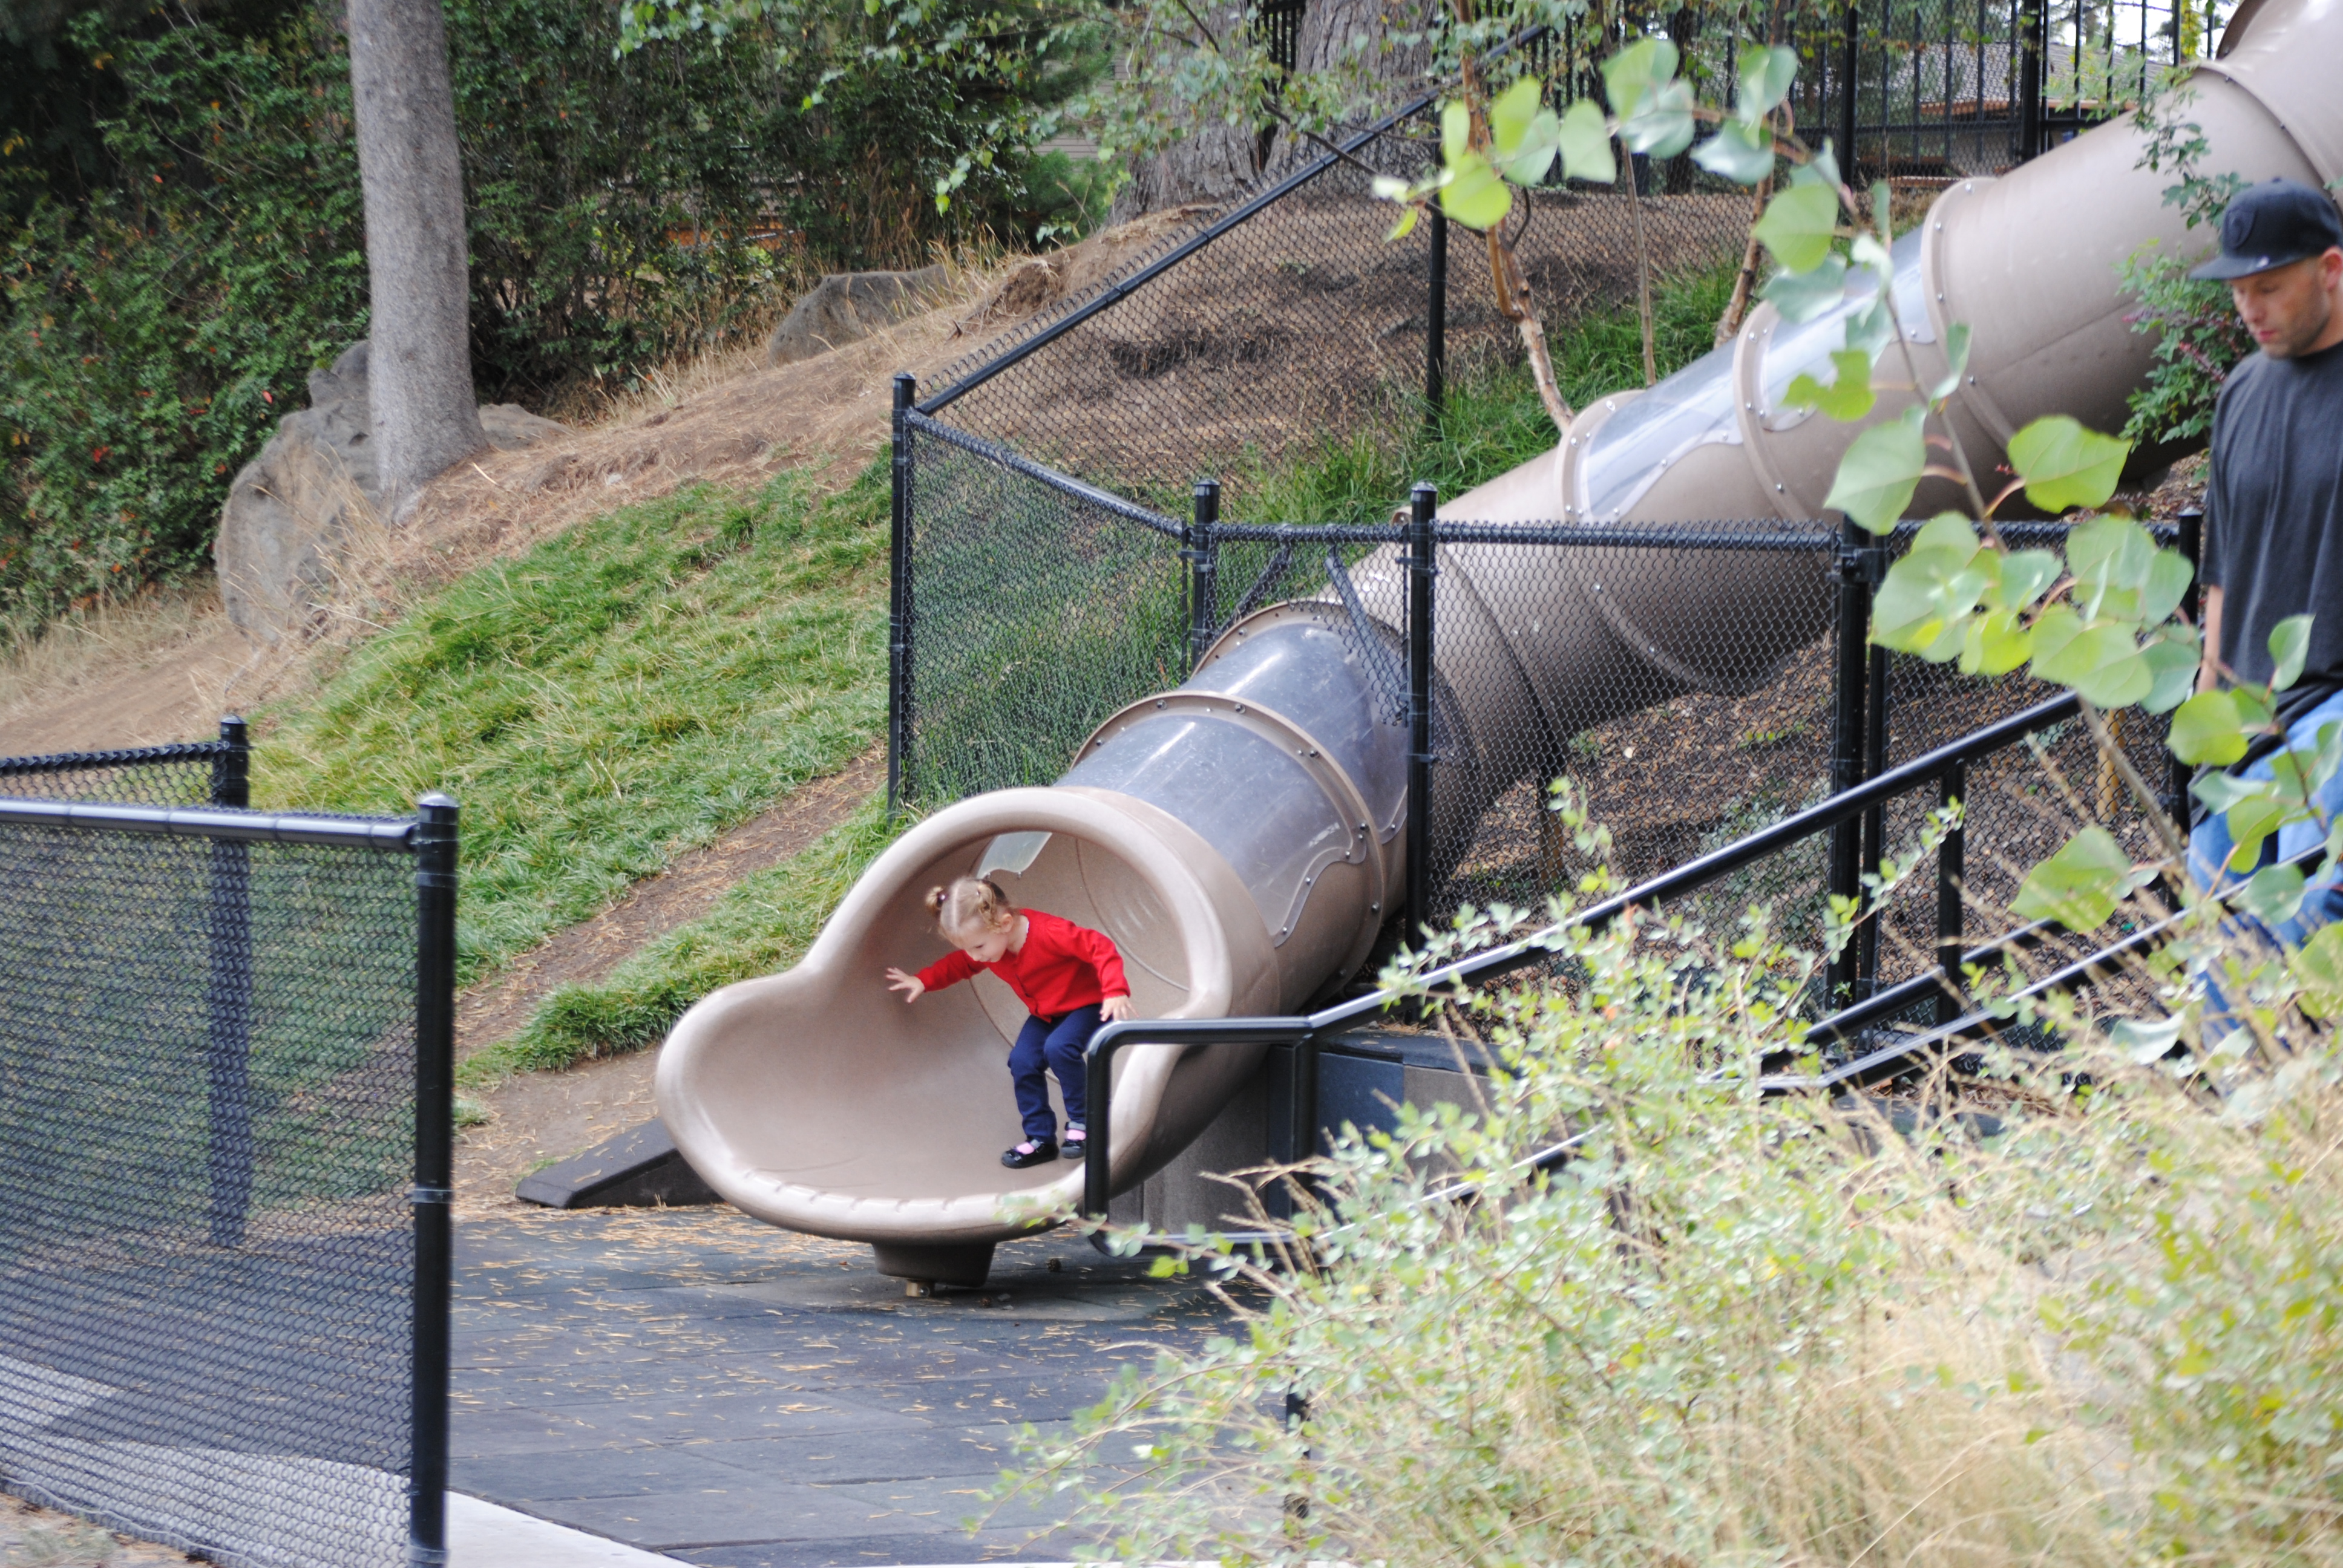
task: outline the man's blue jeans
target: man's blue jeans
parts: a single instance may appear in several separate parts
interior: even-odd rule
[[[1055,1070],[1070,1127],[1086,1127],[1086,1047],[1102,1021],[1100,1005],[1082,1007],[1055,1020],[1030,1015],[1007,1059],[1027,1141],[1054,1140],[1058,1130],[1048,1095],[1047,1074]]]
[[[2222,814],[2210,812],[2192,831],[2188,848],[2188,870],[2197,886],[2219,891],[2234,889],[2251,878],[2255,866],[2237,871],[2225,866],[2235,847]],[[2311,878],[2298,914],[2268,931],[2280,943],[2295,947],[2319,927],[2343,919],[2343,874],[2331,860]],[[2343,692],[2336,693],[2288,725],[2289,749],[2305,753],[2315,751],[2321,728],[2330,722],[2343,722]],[[2327,828],[2314,821],[2288,825],[2276,835],[2275,859],[2286,860],[2325,841]],[[2319,809],[2329,821],[2343,814],[2343,772],[2321,787],[2316,799]],[[2265,780],[2274,778],[2275,751],[2238,770],[2240,778]],[[2267,843],[2262,855],[2266,863],[2274,857]]]

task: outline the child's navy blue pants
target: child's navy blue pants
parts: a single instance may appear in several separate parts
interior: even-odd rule
[[[1057,1129],[1047,1090],[1047,1072],[1056,1072],[1070,1126],[1086,1126],[1085,1050],[1101,1022],[1101,1006],[1091,1004],[1054,1020],[1030,1015],[1007,1059],[1027,1141],[1054,1140]]]

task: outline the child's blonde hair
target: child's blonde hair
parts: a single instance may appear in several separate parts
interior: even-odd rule
[[[939,886],[930,890],[924,901],[936,915],[946,938],[999,930],[1009,927],[1016,919],[1016,910],[999,885],[988,878],[960,877],[948,887]]]

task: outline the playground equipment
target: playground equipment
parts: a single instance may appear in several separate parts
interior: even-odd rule
[[[1019,1135],[1002,1063],[1022,1010],[990,976],[906,1006],[883,987],[884,969],[923,965],[945,950],[920,895],[957,874],[994,874],[1016,900],[1104,930],[1121,946],[1142,1015],[1187,1019],[1294,1011],[1353,974],[1403,891],[1408,742],[1390,687],[1406,574],[1389,549],[1353,568],[1352,600],[1274,605],[1229,627],[1181,687],[1133,703],[1100,727],[1054,788],[1001,790],[958,802],[911,829],[866,873],[797,968],[714,992],[678,1022],[658,1068],[659,1109],[680,1151],[713,1189],[747,1212],[789,1229],[873,1243],[881,1271],[917,1281],[981,1283],[993,1244],[1069,1210],[1081,1189],[1078,1163],[1006,1172],[997,1154]],[[1649,390],[1600,399],[1552,451],[1443,507],[1443,523],[1482,522],[1498,538],[1443,548],[1435,701],[1446,735],[1440,811],[1475,814],[1531,769],[1549,769],[1572,735],[1676,691],[1745,691],[1764,683],[1820,617],[1828,585],[1815,557],[1753,549],[1686,555],[1684,569],[1561,592],[1540,583],[1502,527],[1537,521],[1661,528],[1715,518],[1815,518],[1856,428],[1782,405],[1795,375],[1818,371],[1874,285],[1853,279],[1845,307],[1803,325],[1760,307],[1735,340]],[[2095,129],[2003,178],[1956,183],[1892,250],[1894,310],[1921,381],[1942,376],[1946,329],[1968,322],[1972,353],[1949,417],[1972,464],[1990,473],[2017,427],[2052,412],[2112,429],[2149,363],[2150,342],[2125,324],[2116,266],[2142,242],[2189,243],[2127,121]],[[2245,10],[2194,82],[2210,169],[2323,183],[2343,176],[2343,106],[2320,78],[2343,45],[2337,0],[2265,0]],[[1258,1050],[1139,1046],[1115,1063],[1111,1185],[1126,1191],[1180,1154],[1257,1067]],[[1743,646],[1723,658],[1691,635],[1735,601],[1759,595],[1815,611],[1778,617],[1779,646]],[[1915,395],[1886,392],[1872,418],[1895,418]],[[1956,500],[1924,487],[1920,516]]]

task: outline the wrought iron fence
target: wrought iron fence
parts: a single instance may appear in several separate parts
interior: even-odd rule
[[[225,1564],[371,1568],[444,1559],[456,808],[427,796],[419,819],[387,820],[256,812],[225,804],[97,802],[94,781],[169,803],[243,791],[241,725],[220,744],[0,761],[0,867],[12,900],[0,951],[9,1004],[0,1033],[0,1489]],[[20,791],[44,779],[70,798],[28,798]]]

